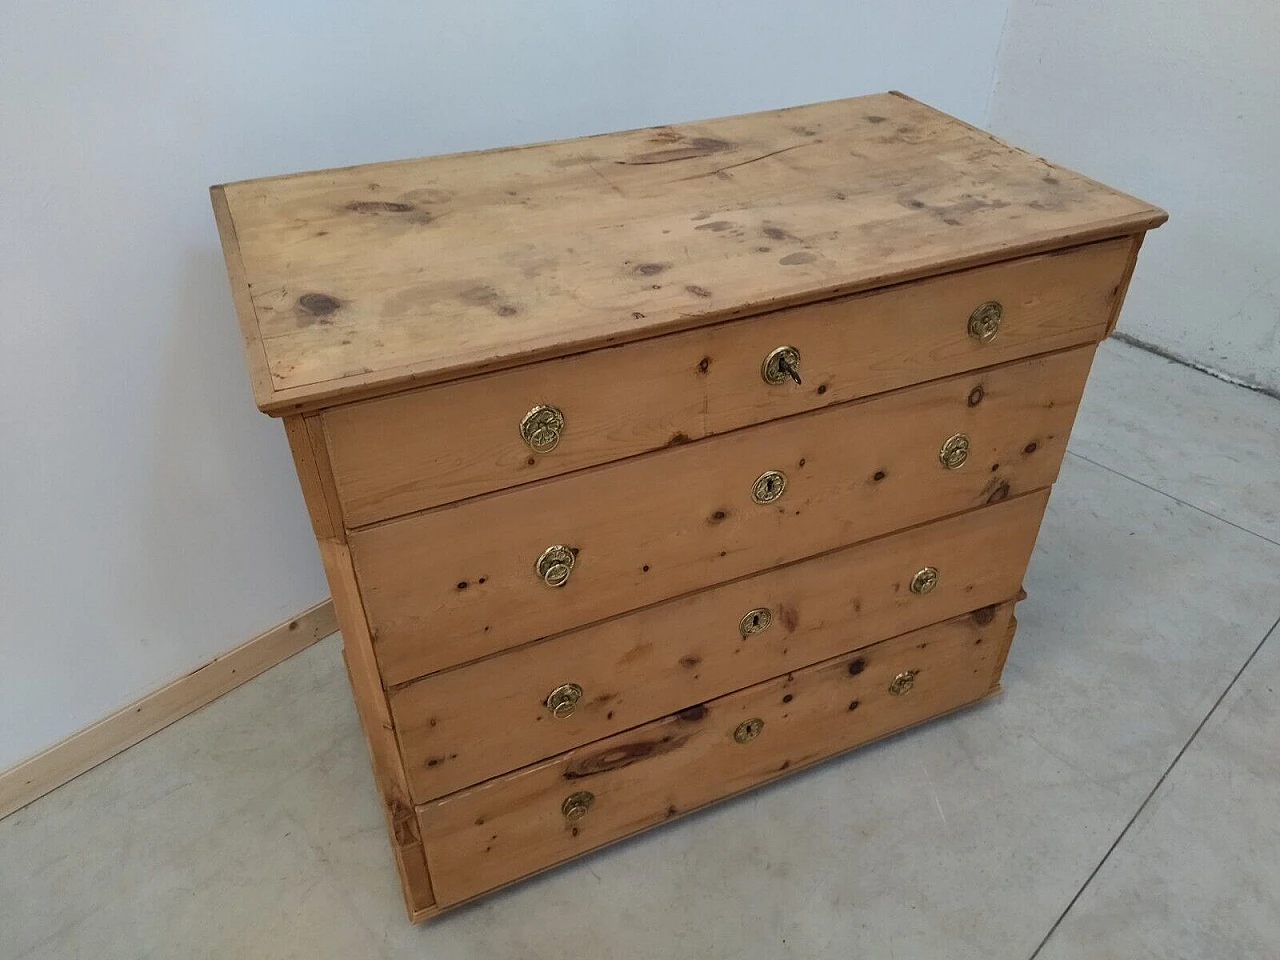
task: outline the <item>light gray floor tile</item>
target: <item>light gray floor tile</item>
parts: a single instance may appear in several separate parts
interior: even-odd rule
[[[1072,451],[1280,543],[1280,401],[1224,382],[1117,341],[1105,341],[1099,350],[1070,443]]]
[[[325,868],[330,849],[347,843],[351,823],[337,823],[317,841],[302,822],[313,793],[297,790],[301,776],[326,779],[328,802],[360,811],[357,820],[377,820],[378,809],[349,693],[343,689],[337,636],[326,640],[0,823],[0,958],[78,958],[378,957],[346,899],[348,890]],[[370,845],[386,844],[380,822],[368,834]],[[396,897],[393,878],[387,873],[383,886]]]
[[[1280,697],[1280,636],[1273,634],[1206,724],[1041,953],[1042,960],[1143,960],[1147,958],[1199,960],[1238,960],[1280,956]]]
[[[1270,588],[1280,570],[1280,548],[1092,464],[1068,458],[1032,565],[1003,697],[605,851],[415,929],[405,919],[361,738],[332,638],[0,823],[0,956],[7,958],[222,957],[540,957],[572,952],[595,957],[867,957],[1026,958],[1086,878],[1280,610],[1280,597]]]

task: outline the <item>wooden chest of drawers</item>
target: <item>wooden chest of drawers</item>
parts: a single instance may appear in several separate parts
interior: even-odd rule
[[[283,418],[342,627],[346,658],[411,916],[417,920],[601,845],[993,693],[1014,631],[1013,608],[1098,341],[1113,329],[1143,235],[1165,214],[895,93],[725,119],[518,148],[360,167],[214,187],[213,198],[258,406]]]

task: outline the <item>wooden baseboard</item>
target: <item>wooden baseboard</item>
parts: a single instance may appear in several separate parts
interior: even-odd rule
[[[0,820],[165,727],[209,703],[338,629],[331,600],[325,600],[147,695],[0,774]]]

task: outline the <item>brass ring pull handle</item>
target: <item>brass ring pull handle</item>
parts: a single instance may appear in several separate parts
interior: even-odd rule
[[[546,697],[544,704],[556,719],[566,719],[574,713],[577,705],[583,695],[583,688],[575,683],[566,683],[557,687]]]
[[[595,798],[591,792],[585,791],[580,791],[567,796],[561,806],[562,815],[570,824],[582,819],[587,813],[594,802]]]
[[[787,487],[787,476],[780,471],[768,470],[760,475],[754,482],[752,488],[752,498],[755,503],[763,505],[774,502],[781,497]]]
[[[970,315],[967,327],[969,337],[980,343],[987,343],[995,337],[1001,327],[1003,309],[1001,304],[997,301],[988,301],[979,305]]]
[[[919,570],[913,577],[910,583],[911,592],[918,595],[926,595],[934,590],[938,583],[939,575],[937,568],[928,566]]]
[[[539,404],[527,412],[520,422],[520,432],[521,436],[530,449],[537,453],[549,453],[558,445],[565,425],[565,419],[562,411],[555,406]]]
[[[790,380],[800,386],[802,382],[799,372],[800,356],[798,349],[793,346],[784,345],[776,348],[768,354],[762,364],[761,372],[762,378],[766,383],[773,385],[780,385]]]
[[[899,696],[904,695],[910,691],[914,684],[914,679],[919,671],[913,670],[898,673],[888,686],[888,693],[895,696]]]
[[[943,444],[939,452],[939,460],[946,469],[958,469],[967,461],[970,450],[970,439],[966,434],[958,433],[947,439]]]
[[[549,547],[541,554],[536,563],[536,573],[548,586],[561,587],[567,582],[574,566],[576,559],[575,552],[565,545],[557,544]]]
[[[740,633],[744,638],[761,633],[768,629],[772,622],[772,614],[769,608],[762,607],[749,610],[741,619],[739,625]]]

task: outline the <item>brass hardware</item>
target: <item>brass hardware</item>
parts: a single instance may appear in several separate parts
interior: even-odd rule
[[[799,373],[800,353],[794,346],[784,345],[776,348],[767,355],[762,365],[761,374],[764,381],[772,385],[779,385],[784,383],[789,379],[799,386],[802,382]]]
[[[891,682],[888,688],[888,693],[892,695],[899,696],[904,695],[912,689],[914,682],[914,678],[918,671],[911,670],[899,673]]]
[[[781,497],[787,486],[787,477],[780,471],[770,470],[761,474],[754,482],[752,489],[752,500],[758,504],[767,504],[775,501]]]
[[[968,321],[968,335],[973,339],[981,343],[987,343],[995,337],[1001,327],[1003,307],[998,301],[988,301],[979,305],[972,313]]]
[[[541,554],[536,564],[536,571],[546,584],[553,587],[561,587],[567,582],[575,563],[575,553],[566,546],[557,544],[549,547]]]
[[[948,469],[956,469],[962,466],[968,458],[970,447],[970,440],[968,436],[962,433],[958,433],[947,439],[940,449],[939,458],[944,467]]]
[[[772,620],[772,614],[770,608],[756,608],[745,614],[740,621],[739,628],[741,635],[745,637],[761,633],[770,627]]]
[[[587,791],[578,791],[565,798],[561,806],[562,813],[566,820],[571,823],[581,820],[587,813],[595,800],[594,794]]]
[[[737,726],[733,734],[734,740],[740,744],[749,742],[759,735],[765,722],[759,718],[753,718],[743,722]]]
[[[520,433],[527,445],[537,453],[550,453],[558,444],[566,421],[561,410],[555,406],[539,404],[527,412],[520,424]]]
[[[929,566],[918,571],[911,580],[910,591],[921,596],[929,593],[938,585],[939,573],[936,568]]]
[[[544,703],[556,719],[565,719],[573,714],[577,704],[583,696],[583,688],[575,683],[567,683],[557,687],[547,696]]]

